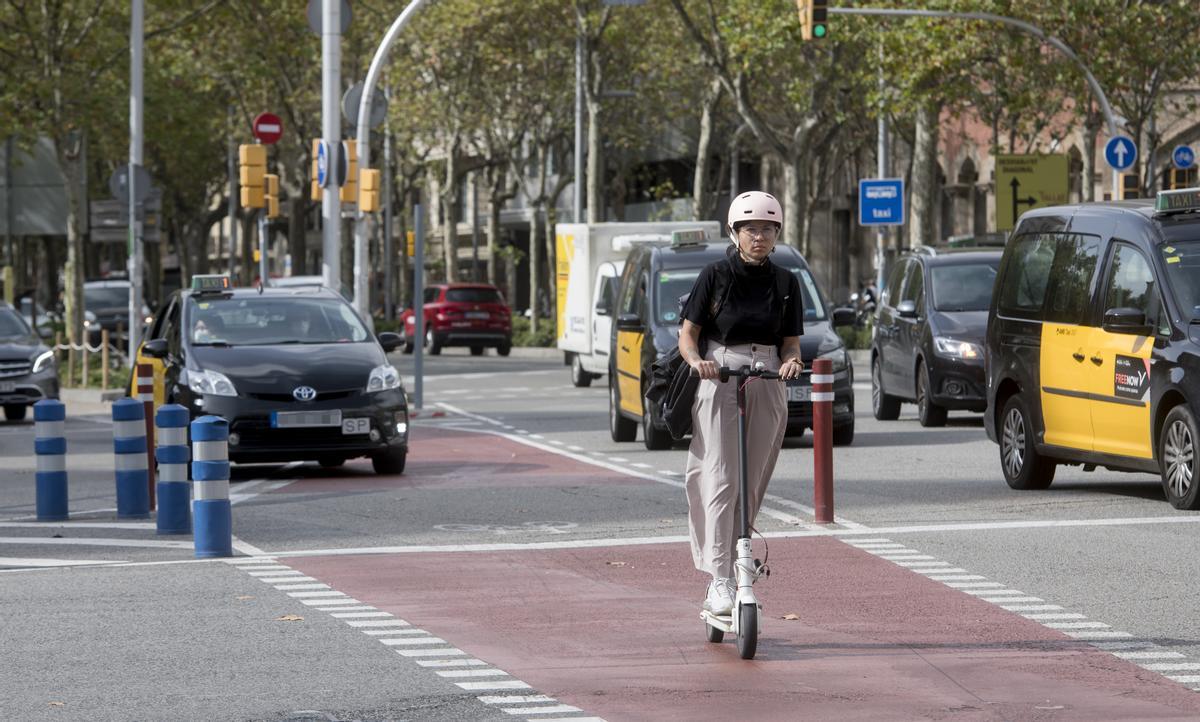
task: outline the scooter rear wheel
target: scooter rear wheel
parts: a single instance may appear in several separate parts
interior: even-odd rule
[[[724,631],[707,623],[705,624],[707,641],[711,643],[722,643],[724,636]]]
[[[738,610],[740,616],[737,640],[739,654],[742,659],[753,659],[756,653],[758,634],[758,615],[756,606],[752,604],[741,604]]]

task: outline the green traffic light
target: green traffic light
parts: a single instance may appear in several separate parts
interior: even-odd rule
[[[827,32],[826,26],[822,24],[818,24],[813,27],[812,33],[814,37],[818,38],[822,38],[826,36]]]

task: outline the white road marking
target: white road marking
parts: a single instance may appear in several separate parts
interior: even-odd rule
[[[156,529],[156,522],[35,522],[13,521],[0,521],[0,528],[35,528],[47,530],[54,529],[114,529],[137,530],[151,530]]]
[[[347,622],[350,626],[358,628],[404,627],[412,626],[407,621],[396,619],[390,619],[386,620],[369,620],[353,621]]]
[[[482,660],[476,659],[446,659],[444,660],[416,660],[417,664],[423,667],[429,667],[442,668],[468,666],[487,666],[487,663]]]
[[[553,706],[535,707],[502,708],[504,712],[511,715],[564,714],[578,713],[584,711],[579,708],[569,705],[562,704]],[[568,718],[573,720],[579,718]],[[549,719],[547,718],[537,718],[540,719]]]
[[[288,592],[288,596],[300,599],[322,597],[326,598],[331,597],[345,597],[342,592],[330,590],[332,591],[308,591]]]
[[[400,649],[394,650],[400,655],[407,657],[433,657],[456,656],[465,656],[466,652],[452,647],[447,648],[427,649]]]
[[[487,704],[523,704],[543,702],[554,702],[558,700],[545,695],[484,695],[476,698]]]
[[[486,682],[460,682],[455,684],[464,690],[473,691],[499,690],[512,689],[531,689],[531,686],[526,683],[519,680],[497,680]]]
[[[505,677],[510,676],[502,670],[493,668],[486,669],[441,670],[434,672],[439,676],[446,678],[494,677]]]
[[[339,605],[349,606],[363,604],[359,600],[349,597],[341,597],[343,598],[333,599],[326,598],[320,599],[300,599],[303,604],[311,606],[326,605],[326,606]]]
[[[305,576],[297,572],[297,576],[258,576],[259,581],[273,584],[278,583],[301,582],[315,582],[319,580]],[[256,574],[252,572],[251,574]]]
[[[45,538],[23,537],[0,537],[0,544],[64,546],[87,546],[174,549],[193,549],[194,545],[192,541],[147,540],[106,538]],[[99,560],[95,563],[104,563]]]
[[[305,590],[328,589],[331,587],[323,583],[314,583],[312,584],[293,584],[275,585],[275,588],[282,591],[296,591]]]
[[[431,640],[435,639],[428,636],[428,631],[417,629],[396,629],[390,631],[388,636],[374,636],[380,643],[389,646],[399,646],[403,645],[410,646],[438,643]],[[422,637],[419,635],[427,635]]]
[[[394,646],[425,646],[442,644],[446,644],[445,639],[429,636],[427,637],[408,637],[382,638],[377,640],[383,644]]]
[[[103,564],[118,564],[123,562],[115,560],[102,561],[94,560],[82,560],[37,558],[0,557],[0,566],[21,567],[60,567]]]
[[[1057,620],[1084,619],[1085,615],[1078,613],[1064,613],[1031,613],[1022,615],[1028,619],[1040,621],[1047,620]]]
[[[385,618],[393,616],[389,612],[377,611],[358,611],[354,612],[339,612],[331,614],[332,617],[345,619],[356,618]]]

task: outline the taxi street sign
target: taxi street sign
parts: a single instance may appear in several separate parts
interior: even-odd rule
[[[1192,167],[1195,163],[1195,153],[1188,145],[1179,145],[1174,148],[1172,155],[1173,162],[1176,168],[1180,170],[1186,170]]]
[[[1106,143],[1104,151],[1106,160],[1114,170],[1123,171],[1133,166],[1138,157],[1137,148],[1133,141],[1127,136],[1119,135],[1112,138]]]
[[[904,179],[895,179],[864,179],[859,181],[859,223],[863,226],[892,225],[903,225],[905,221],[904,190]]]
[[[996,230],[1012,230],[1019,215],[1029,209],[1067,203],[1069,187],[1067,155],[999,155],[996,159]]]

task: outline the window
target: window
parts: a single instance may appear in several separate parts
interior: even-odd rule
[[[1145,257],[1133,246],[1122,243],[1115,245],[1111,266],[1104,294],[1104,309],[1132,308],[1144,311],[1148,324],[1159,326],[1160,304],[1154,274]]]
[[[998,310],[1001,315],[1033,319],[1040,319],[1055,251],[1054,237],[1048,234],[1029,234],[1011,240],[998,302]]]
[[[620,300],[620,314],[637,313],[636,299],[637,283],[635,279],[638,272],[639,263],[635,262],[631,262],[626,265],[624,271],[621,286],[623,290],[623,294]]]
[[[679,321],[681,306],[680,297],[690,294],[701,269],[681,269],[670,271],[661,271],[658,275],[656,316],[659,321],[667,323],[673,323]]]
[[[923,293],[924,277],[922,264],[916,261],[910,261],[905,277],[904,287],[902,292],[901,301],[913,301],[920,309],[920,303]]]
[[[935,310],[946,312],[987,311],[989,307],[998,263],[970,263],[953,265],[935,266],[931,269],[931,287]]]
[[[882,302],[884,306],[894,307],[899,300],[899,295],[901,288],[907,263],[901,261],[894,266],[883,291],[883,295]]]
[[[309,298],[250,297],[237,299],[189,300],[190,336],[194,345],[228,344],[233,345],[324,344],[367,341],[370,334],[347,303],[341,300]]]
[[[617,284],[618,278],[611,276],[605,276],[601,278],[597,301],[597,309],[602,309],[607,314],[611,314],[616,302],[616,296],[618,288]]]
[[[1200,319],[1200,241],[1190,240],[1175,240],[1163,245],[1159,248],[1166,270],[1166,281],[1179,307],[1185,321]]]
[[[504,304],[503,300],[497,289],[475,287],[477,288],[453,288],[446,290],[446,302]]]
[[[811,274],[807,269],[797,268],[791,268],[790,270],[799,278],[804,312],[804,321],[825,320],[826,313],[821,295]]]
[[[1057,240],[1055,256],[1050,269],[1050,286],[1044,307],[1043,320],[1056,323],[1075,324],[1086,323],[1092,295],[1093,283],[1099,253],[1100,241],[1099,237],[1074,234],[1054,234]]]
[[[23,337],[28,336],[31,332],[29,328],[24,321],[15,310],[5,308],[0,310],[0,338],[6,338]]]
[[[423,290],[423,303],[433,303],[437,301],[440,290],[438,287],[430,287]]]

